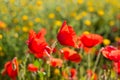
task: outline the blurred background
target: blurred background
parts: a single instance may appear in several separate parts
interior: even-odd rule
[[[28,33],[30,29],[35,29],[33,30],[38,31],[42,28],[46,28],[47,32],[46,38],[47,42],[51,44],[52,40],[56,39],[56,37],[58,30],[61,26],[64,20],[66,20],[68,24],[72,26],[75,30],[77,34],[77,35],[81,35],[82,33],[87,32],[96,33],[101,35],[104,36],[104,40],[103,45],[107,45],[111,44],[115,45],[119,43],[120,43],[120,0],[0,0],[0,60],[1,62],[0,67],[0,71],[1,71],[3,67],[5,62],[12,59],[16,55],[19,59],[23,59],[22,58],[27,51],[28,50],[27,48],[26,41],[28,38]]]

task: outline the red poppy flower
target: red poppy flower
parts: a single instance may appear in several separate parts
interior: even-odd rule
[[[102,43],[103,39],[103,37],[97,34],[82,34],[84,35],[80,36],[80,41],[83,45],[85,47],[90,48],[95,46],[101,43]]]
[[[77,37],[75,32],[72,27],[67,25],[66,22],[67,21],[64,21],[60,30],[57,36],[57,38],[60,44],[63,45],[75,47],[78,47],[76,45]]]
[[[68,48],[63,48],[61,52],[64,54],[64,58],[67,60],[69,60],[73,62],[79,63],[81,60],[81,56],[75,51]]]
[[[120,62],[113,62],[113,68],[115,72],[118,72],[116,73],[120,75]]]
[[[38,67],[34,66],[33,64],[29,64],[28,66],[28,70],[31,72],[35,72],[38,71]]]
[[[112,46],[106,46],[106,47],[102,49],[102,52],[103,56],[107,58],[108,59],[115,61],[120,61],[120,50],[119,50],[116,48]]]
[[[18,69],[19,71],[18,64],[16,56],[12,61],[9,61],[5,64],[4,69],[2,72],[2,75],[8,74],[8,75],[12,80],[16,80],[16,78],[18,74]]]
[[[46,30],[45,29],[41,29],[38,33],[37,35],[32,29],[29,33],[29,38],[27,42],[28,43],[28,47],[32,53],[33,54],[36,56],[34,57],[41,58],[45,55],[43,54],[46,53],[45,50],[47,51],[48,49],[48,45],[45,40],[44,35],[46,34]],[[49,52],[49,51],[48,50],[48,52]]]
[[[62,67],[62,65],[63,61],[61,59],[55,58],[51,58],[47,63],[51,65],[53,67]]]
[[[77,70],[73,68],[71,68],[70,70],[70,74],[72,75],[70,75],[72,79],[76,77],[77,73]]]

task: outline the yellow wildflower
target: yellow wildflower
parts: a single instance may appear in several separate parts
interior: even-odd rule
[[[70,15],[71,17],[75,17],[76,16],[76,12],[72,12]]]
[[[15,33],[14,36],[16,38],[18,38],[18,33]]]
[[[94,12],[94,8],[92,7],[88,7],[88,11],[90,12]]]
[[[54,72],[54,74],[59,75],[60,74],[60,70],[59,69],[55,69]]]
[[[90,32],[88,31],[84,31],[83,34],[90,34]]]
[[[53,13],[51,13],[47,16],[51,19],[55,18],[55,14]]]
[[[33,22],[31,21],[29,21],[28,24],[31,28],[33,26]]]
[[[4,56],[5,54],[2,52],[0,52],[0,56]]]
[[[114,21],[110,21],[109,24],[110,26],[114,26],[115,24],[115,22]]]
[[[99,16],[103,16],[104,15],[104,11],[103,10],[99,10],[98,13]]]
[[[39,23],[40,21],[41,23],[41,19],[39,18],[35,18],[35,22]]]
[[[26,21],[27,19],[28,21],[28,17],[29,16],[26,15],[22,16],[22,20]]]
[[[108,39],[104,39],[103,42],[104,45],[108,45],[112,42]]]
[[[23,33],[24,32],[28,32],[28,27],[24,26],[22,28]]]
[[[2,33],[1,35],[0,33],[0,39],[4,38],[3,37]]]
[[[56,6],[56,11],[60,12],[61,11],[61,7],[59,5],[57,8]]]
[[[62,22],[58,20],[56,20],[55,23],[56,26],[61,26],[62,24]]]
[[[85,0],[77,0],[78,4],[82,4],[84,1]]]
[[[87,15],[87,12],[83,11],[81,14],[83,17]]]
[[[16,17],[14,20],[13,18],[13,23],[16,23],[14,24],[18,23],[18,19]]]
[[[120,37],[116,36],[118,37],[115,37],[115,41],[120,41]]]
[[[42,3],[42,1],[37,1],[36,4],[38,6],[40,6]]]
[[[82,19],[84,17],[80,14],[79,14],[77,15],[76,15],[75,19],[78,20]]]
[[[91,21],[89,20],[85,20],[84,23],[86,26],[91,26]]]

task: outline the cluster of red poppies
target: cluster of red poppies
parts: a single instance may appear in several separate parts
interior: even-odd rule
[[[32,54],[37,58],[39,58],[47,61],[46,62],[46,63],[53,67],[62,67],[63,62],[65,61],[69,61],[77,63],[80,63],[82,59],[82,58],[81,54],[74,50],[73,49],[73,48],[78,49],[83,48],[83,49],[87,48],[89,49],[97,45],[102,43],[103,39],[103,37],[97,34],[93,34],[91,33],[87,34],[83,34],[79,36],[77,36],[73,28],[65,23],[67,22],[65,21],[64,21],[61,28],[58,33],[57,36],[57,41],[54,42],[52,46],[48,46],[50,45],[46,42],[44,35],[45,37],[46,31],[45,29],[42,29],[37,33],[32,30],[29,33],[29,40],[28,38],[27,43],[30,53]],[[118,67],[114,69],[119,73],[120,73],[119,67],[120,65],[119,58],[120,60],[120,50],[117,49],[117,48],[110,46],[106,46],[108,47],[102,48],[103,57],[104,56],[109,59],[113,61],[114,61],[114,66],[116,67]],[[13,60],[6,63],[4,68],[5,68],[2,73],[4,76],[4,74],[8,74],[13,80],[15,80],[18,73],[18,63],[16,58],[13,59]],[[32,64],[29,64],[28,66],[28,70],[32,72],[35,72],[39,70],[40,69]],[[59,52],[56,52],[56,48],[55,46],[58,41],[61,45],[65,46],[67,46],[61,49],[57,50]],[[70,77],[73,78],[75,78],[77,72],[76,70],[72,68],[70,71],[71,75]],[[52,53],[60,53],[58,54],[62,57],[56,59]],[[87,72],[90,73],[92,74],[92,72],[91,71]],[[63,72],[63,75],[65,75],[65,72]]]

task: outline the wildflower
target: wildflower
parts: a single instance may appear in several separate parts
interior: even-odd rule
[[[71,68],[70,71],[70,77],[73,79],[71,80],[75,80],[77,74],[77,70],[73,68]]]
[[[61,11],[61,7],[59,5],[57,8],[56,6],[56,11],[60,12]]]
[[[108,39],[104,39],[103,42],[104,45],[108,45],[112,42]]]
[[[77,47],[76,43],[77,39],[76,33],[75,32],[72,27],[67,25],[66,22],[67,21],[64,21],[60,30],[58,33],[57,38],[60,44],[63,45],[75,47]]]
[[[28,32],[28,27],[24,26],[22,28],[23,33],[24,32]]]
[[[16,57],[11,61],[6,62],[6,64],[4,66],[4,70],[2,72],[3,77],[6,73],[12,80],[16,80],[16,76],[17,78],[19,68],[17,58]]]
[[[51,13],[47,16],[51,19],[54,19],[55,18],[55,14],[53,13]]]
[[[88,31],[84,31],[83,34],[90,34],[90,32]]]
[[[98,13],[99,16],[103,16],[104,15],[104,11],[103,10],[99,10]]]
[[[120,61],[120,50],[119,50],[115,47],[111,46],[107,46],[103,48],[101,49],[103,50],[101,50],[104,57],[111,60],[116,61]]]
[[[34,72],[38,71],[38,67],[34,66],[36,65],[30,64],[28,65],[28,69],[30,72]]]
[[[38,58],[42,58],[44,55],[45,52],[46,54],[47,50],[48,44],[47,44],[45,39],[44,36],[46,34],[46,30],[45,29],[41,29],[37,34],[32,30],[30,30],[29,34],[29,38],[27,42],[28,46],[28,47],[34,56]]]
[[[58,20],[56,20],[55,23],[56,26],[61,26],[62,24],[62,22]]]
[[[94,12],[94,8],[92,7],[88,7],[88,11],[90,12]]]
[[[97,34],[93,34],[91,33],[89,34],[83,34],[81,35],[79,40],[81,41],[84,47],[91,48],[97,45],[102,43],[103,39],[103,37]]]
[[[77,0],[78,4],[82,4],[84,1],[85,0]]]
[[[113,62],[113,70],[118,74],[120,74],[120,62]]]
[[[60,70],[59,69],[55,69],[54,72],[54,74],[59,75],[60,74]]]
[[[60,51],[64,54],[64,58],[67,60],[77,63],[81,62],[81,57],[77,52],[66,47],[67,48],[64,48]]]
[[[114,26],[115,24],[115,22],[114,21],[110,21],[109,24],[110,26]]]
[[[33,25],[34,25],[32,21],[29,21],[28,24],[31,28]]]
[[[76,12],[72,12],[70,15],[72,17],[74,17],[78,14]]]
[[[84,18],[87,14],[87,12],[83,11],[82,13],[81,11],[81,14]]]
[[[27,15],[23,15],[22,18],[23,22],[24,21],[28,20],[28,16]]]
[[[42,0],[41,2],[40,0],[36,2],[36,5],[39,6],[42,4]]]
[[[6,24],[4,22],[0,21],[0,29],[2,29],[6,28]]]
[[[55,58],[51,58],[47,63],[51,65],[53,67],[62,67],[62,63],[63,63],[62,59]]]
[[[18,23],[18,19],[16,18],[14,18],[13,21],[13,23],[16,23],[14,24]]]
[[[91,26],[91,21],[89,20],[85,20],[84,23],[86,26]]]
[[[35,22],[37,23],[41,22],[41,19],[39,18],[35,18]]]
[[[0,40],[4,37],[2,36],[4,35],[0,34]]]

